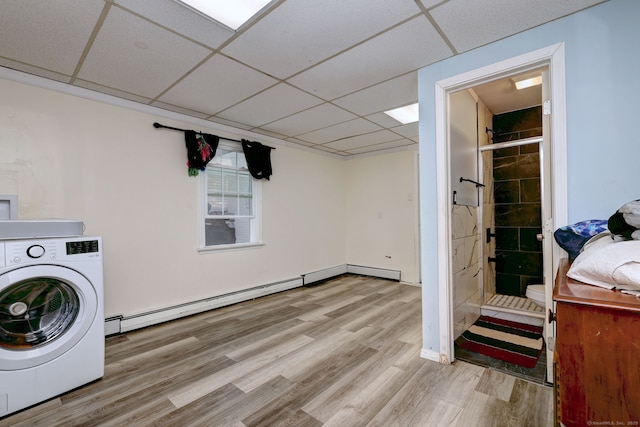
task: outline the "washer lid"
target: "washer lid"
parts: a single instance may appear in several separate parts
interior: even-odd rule
[[[66,352],[82,339],[96,318],[98,304],[96,291],[86,277],[69,268],[55,265],[38,265],[19,268],[0,275],[0,370],[15,370],[29,368],[53,360]]]

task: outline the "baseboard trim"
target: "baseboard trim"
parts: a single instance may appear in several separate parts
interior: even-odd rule
[[[386,269],[371,267],[355,265],[347,264],[347,272],[350,273],[370,276],[389,279],[397,281],[401,281],[401,271],[399,270]]]
[[[121,325],[122,316],[113,316],[115,317],[110,317],[105,319],[105,336],[107,336],[117,334],[121,332],[121,328],[120,323]]]
[[[300,275],[300,278],[293,278],[223,295],[204,299],[129,316],[115,316],[105,319],[105,336],[128,332],[134,330],[222,307],[295,288],[339,276],[348,273],[382,278],[400,281],[400,271],[347,264],[343,264]]]
[[[126,317],[121,317],[120,322],[120,332],[125,332],[153,325],[222,307],[279,292],[302,286],[302,281],[300,277],[287,280],[232,293],[174,306]]]
[[[307,286],[312,283],[317,282],[341,275],[347,273],[347,267],[346,263],[341,265],[335,266],[312,272],[303,274],[301,276],[303,281],[303,285]]]

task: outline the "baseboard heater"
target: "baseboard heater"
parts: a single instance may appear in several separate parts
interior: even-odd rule
[[[348,273],[375,277],[399,281],[402,273],[398,270],[385,269],[347,264],[337,266],[324,269],[302,275],[303,281],[303,285],[307,286],[311,284],[344,274]]]
[[[130,316],[116,316],[105,319],[105,336],[126,332],[222,307],[295,288],[308,285],[317,282],[348,273],[370,276],[399,281],[401,271],[346,264],[344,264],[304,274],[299,277],[218,296],[164,308]]]
[[[118,316],[107,319],[105,331],[107,335],[122,333],[203,312],[287,290],[302,286],[302,278],[293,278],[287,280],[273,283],[231,293],[164,308],[148,312],[130,316]]]

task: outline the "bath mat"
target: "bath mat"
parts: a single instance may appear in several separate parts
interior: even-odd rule
[[[534,326],[486,316],[481,316],[476,322],[457,339],[456,343],[459,347],[497,359],[527,368],[533,368],[540,357],[544,343],[542,333],[544,329],[540,326]]]

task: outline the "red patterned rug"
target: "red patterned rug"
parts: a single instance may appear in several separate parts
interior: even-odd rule
[[[540,326],[536,326],[509,321],[486,316],[482,316],[456,340],[456,344],[462,348],[527,368],[533,368],[541,355],[544,342],[542,334],[544,329]]]

